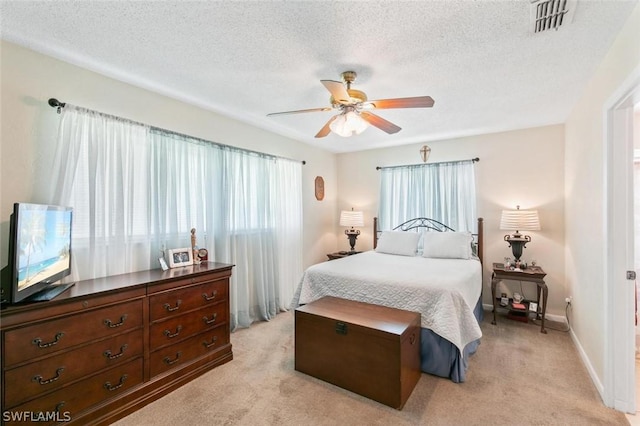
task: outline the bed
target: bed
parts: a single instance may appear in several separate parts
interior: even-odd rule
[[[374,218],[374,250],[311,266],[304,273],[296,290],[292,303],[293,308],[313,301],[325,296],[332,296],[402,309],[421,313],[421,370],[426,373],[448,378],[455,382],[465,382],[468,365],[468,359],[478,348],[482,334],[479,323],[482,319],[482,250],[483,234],[482,219],[478,218],[478,233],[457,232],[443,224],[429,218],[416,218],[399,225],[391,231],[380,232]]]

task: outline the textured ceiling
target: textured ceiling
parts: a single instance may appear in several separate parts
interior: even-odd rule
[[[560,123],[564,121],[637,2],[577,0],[572,20],[557,31],[534,34],[532,30],[529,0],[491,1],[456,0],[399,2],[391,1],[280,1],[276,2],[222,1],[45,1],[1,1],[1,38],[110,76],[220,113],[285,136],[337,152],[343,152]],[[268,117],[267,113],[329,106],[329,94],[319,80],[339,80],[341,71],[355,70],[359,74],[353,88],[365,91],[370,99],[431,95],[436,102],[433,108],[376,111],[379,115],[403,128],[398,134],[388,135],[373,126],[357,137],[345,138],[332,134],[319,140],[313,137],[335,112],[324,112]]]

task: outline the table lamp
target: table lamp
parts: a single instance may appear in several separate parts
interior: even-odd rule
[[[362,211],[353,211],[353,209],[350,211],[342,211],[340,217],[340,226],[350,227],[351,228],[344,231],[349,240],[352,253],[355,251],[355,246],[357,237],[361,231],[354,229],[354,227],[363,227],[364,225],[363,215]]]
[[[531,241],[531,236],[520,234],[520,231],[539,230],[541,229],[537,210],[521,210],[519,205],[516,210],[503,210],[500,223],[500,229],[505,230],[516,231],[511,235],[505,235],[504,240],[508,242],[512,250],[513,255],[516,262],[520,260],[523,249],[527,243]]]

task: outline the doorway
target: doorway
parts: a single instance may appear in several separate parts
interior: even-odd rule
[[[638,67],[605,104],[603,122],[605,141],[605,167],[606,173],[605,192],[606,196],[605,211],[605,228],[606,236],[605,261],[607,301],[604,372],[604,401],[606,405],[627,413],[636,413],[635,346],[635,280],[627,278],[625,271],[634,271],[634,196],[633,192],[634,106],[640,103],[640,67]]]
[[[635,103],[633,113],[633,178],[634,210],[634,269],[636,273],[635,292],[634,291],[635,299],[635,362],[636,416],[640,405],[640,325],[638,321],[638,306],[639,296],[638,277],[640,277],[640,103]],[[635,419],[640,422],[640,417]]]

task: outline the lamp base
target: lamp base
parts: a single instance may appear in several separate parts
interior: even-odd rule
[[[512,248],[512,253],[515,261],[519,261],[522,255],[523,249],[526,245],[526,243],[530,242],[531,240],[530,236],[525,236],[518,233],[512,235],[505,235],[504,240],[508,242],[510,247]]]
[[[356,238],[357,240],[358,235],[360,235],[360,231],[358,230],[352,229],[350,230],[345,230],[345,234],[346,234],[349,240],[351,251],[352,252],[356,251],[355,250]]]

